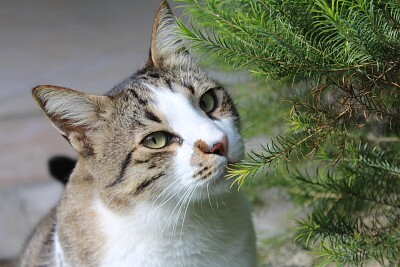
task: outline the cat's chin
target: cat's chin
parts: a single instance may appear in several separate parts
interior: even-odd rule
[[[227,175],[228,173],[228,168],[234,168],[234,164],[238,163],[241,160],[232,161],[232,162],[227,160],[223,162],[225,163],[220,165],[219,169],[215,174],[214,176],[210,177],[207,180],[205,186],[207,186],[209,191],[213,193],[215,195],[219,195],[229,193],[233,191],[237,191],[237,186],[233,184],[233,181],[229,179]]]
[[[223,178],[219,180],[215,182],[214,182],[207,187],[207,185],[202,187],[203,188],[198,188],[197,194],[193,194],[191,201],[193,203],[200,203],[204,202],[209,203],[211,199],[212,200],[218,199],[224,195],[231,193],[230,184],[225,178]]]
[[[221,164],[219,164],[218,168],[216,168],[215,172],[205,180],[199,181],[199,191],[205,191],[205,193],[202,193],[198,194],[198,198],[201,199],[208,199],[209,197],[216,196],[228,193],[231,191],[231,182],[226,178],[228,162],[226,161],[225,161]]]

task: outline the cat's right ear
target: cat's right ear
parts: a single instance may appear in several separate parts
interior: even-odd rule
[[[153,25],[151,41],[150,54],[147,66],[164,67],[168,67],[176,65],[182,65],[190,61],[187,50],[182,39],[178,33],[178,26],[168,3],[166,0],[162,0],[158,8]]]
[[[106,119],[106,108],[110,103],[110,98],[106,96],[98,96],[86,94],[69,89],[55,86],[42,85],[32,89],[32,94],[38,105],[53,125],[69,142],[72,147],[79,153],[84,156],[92,155],[93,153],[91,133],[103,124]]]

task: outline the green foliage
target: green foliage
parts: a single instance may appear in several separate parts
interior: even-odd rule
[[[396,0],[224,0],[177,0],[183,3],[185,14],[190,16],[190,28],[178,21],[183,36],[190,40],[193,48],[236,69],[247,69],[260,80],[290,82],[291,86],[254,86],[247,89],[248,99],[241,98],[244,121],[254,119],[258,130],[254,131],[245,128],[244,133],[257,135],[274,124],[273,131],[280,130],[270,142],[249,155],[248,159],[231,167],[229,177],[241,187],[248,182],[273,172],[285,170],[290,175],[284,175],[279,182],[292,196],[310,206],[311,210],[307,219],[297,221],[300,227],[297,240],[321,257],[321,266],[333,262],[340,266],[347,265],[363,266],[371,261],[390,266],[398,266],[400,262],[400,137],[400,3]],[[266,101],[264,105],[273,109],[249,112],[257,99]],[[282,113],[286,113],[286,122],[282,120]],[[277,180],[268,177],[269,184]]]
[[[192,30],[180,23],[181,27],[185,36],[192,41],[195,47],[201,47],[204,51],[215,52],[222,58],[235,67],[246,67],[258,76],[276,79],[313,77],[324,74],[342,71],[358,71],[370,68],[382,68],[398,54],[399,48],[398,37],[400,12],[397,1],[365,1],[361,0],[353,1],[340,0],[328,1],[321,0],[285,1],[251,0],[229,1],[210,0],[203,2],[196,0],[180,0],[186,3],[186,11],[191,17]],[[203,30],[196,26],[202,26]]]
[[[399,198],[400,178],[400,165],[398,161],[400,155],[396,150],[388,154],[375,148],[363,147],[349,147],[346,151],[351,151],[334,171],[320,172],[314,175],[294,175],[291,180],[293,187],[288,189],[310,201],[314,209],[307,219],[299,221],[300,230],[297,239],[309,247],[316,246],[319,250],[319,254],[327,257],[327,261],[356,264],[358,266],[372,259],[384,264],[386,260],[394,266],[399,263],[400,247],[400,202]]]

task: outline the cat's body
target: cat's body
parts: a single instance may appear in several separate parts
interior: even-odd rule
[[[254,259],[254,239],[251,221],[248,215],[248,207],[246,202],[239,193],[225,194],[197,204],[182,203],[182,206],[176,206],[176,202],[166,203],[142,203],[133,209],[130,214],[123,215],[115,214],[106,208],[100,199],[88,197],[88,194],[96,194],[90,189],[94,186],[89,180],[75,183],[72,176],[71,181],[66,188],[66,192],[58,208],[59,218],[65,216],[66,218],[58,227],[64,227],[66,234],[57,228],[57,211],[53,210],[42,222],[36,230],[35,234],[29,245],[30,250],[25,252],[25,260],[21,261],[21,266],[60,266],[64,267],[85,266],[111,267],[172,266],[198,267],[221,266],[230,266],[234,267],[255,266]],[[70,246],[65,252],[61,247],[60,238],[70,241],[66,245]],[[74,199],[67,197],[69,189],[73,192]],[[182,214],[176,217],[179,208]],[[66,212],[59,212],[65,206]],[[156,208],[163,204],[162,208]]]
[[[202,73],[192,61],[173,31],[175,25],[168,5],[162,1],[154,24],[150,58],[145,68],[123,82],[104,96],[95,96],[53,86],[40,86],[34,89],[33,94],[39,105],[53,124],[79,154],[79,160],[69,179],[61,201],[36,229],[20,259],[20,266],[59,266],[68,267],[91,266],[117,267],[196,266],[246,267],[255,266],[255,238],[248,205],[240,193],[231,189],[225,175],[228,164],[239,161],[243,154],[243,143],[239,133],[238,115],[229,96],[219,84]]]

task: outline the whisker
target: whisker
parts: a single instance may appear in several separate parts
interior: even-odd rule
[[[173,215],[175,211],[183,200],[183,199],[190,189],[190,188],[191,187],[187,188],[185,192],[179,200],[172,211],[171,212],[171,213],[166,222],[162,231],[163,234],[165,230],[169,224],[169,222],[170,222]],[[179,189],[178,192],[180,191]]]
[[[108,207],[111,202],[122,192],[123,192],[123,189],[119,190],[117,190],[114,194],[113,193],[104,205],[106,206],[104,207]]]
[[[215,212],[211,201],[209,189],[209,184],[207,184],[207,191],[208,201],[213,212]]]
[[[177,190],[172,194],[169,194],[168,191],[169,188],[179,182],[180,181],[176,180],[170,184],[166,189],[164,189],[162,193],[154,200],[152,205],[154,206],[156,204],[157,200],[161,198],[164,194],[168,194],[164,197],[163,198],[161,204],[159,205],[154,209],[152,208],[153,211],[155,211],[161,207],[165,204],[177,194],[181,191]]]
[[[202,187],[200,193],[199,191],[200,196],[199,200],[200,199],[201,210],[204,215],[203,202],[204,202],[203,199],[204,199],[203,196],[203,192],[205,189],[206,188]]]
[[[191,203],[191,200],[193,196],[196,192],[198,185],[195,185],[189,198],[187,202],[183,216],[182,222],[181,224],[180,239],[183,233],[183,227],[185,219],[187,214],[188,208]]]
[[[191,186],[192,187],[189,187],[182,199],[183,199],[179,207],[178,212],[175,218],[175,222],[173,228],[173,236],[175,236],[176,229],[179,221],[181,218],[181,216],[180,215],[189,199],[191,194],[195,188]]]

